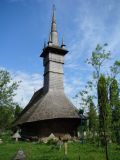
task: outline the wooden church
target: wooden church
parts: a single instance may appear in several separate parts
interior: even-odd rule
[[[77,133],[77,129],[80,124],[80,120],[81,118],[78,113],[78,111],[75,107],[66,96],[64,92],[63,75],[64,75],[63,68],[64,60],[64,56],[69,52],[66,49],[63,40],[61,45],[59,45],[58,40],[58,35],[56,27],[56,22],[55,11],[53,8],[53,13],[51,26],[51,30],[48,43],[47,46],[44,46],[43,50],[40,56],[43,60],[44,72],[44,84],[42,88],[35,92],[27,106],[24,109],[15,123],[15,125],[20,127],[21,129],[21,134],[28,137],[31,136],[47,137],[48,136],[52,133],[57,136],[60,136],[65,134],[69,134],[74,137]]]

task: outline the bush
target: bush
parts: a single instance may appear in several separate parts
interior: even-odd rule
[[[61,160],[69,160],[69,159],[67,156],[63,156],[65,157]]]
[[[12,136],[11,131],[5,131],[7,132],[2,132],[0,135],[0,140],[1,138],[4,143],[12,142],[13,141],[11,136],[11,134]]]

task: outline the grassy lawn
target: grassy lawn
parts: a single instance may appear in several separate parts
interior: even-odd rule
[[[6,142],[2,144],[0,144],[0,160],[11,160],[19,149],[22,149],[24,152],[27,158],[25,159],[30,160],[63,160],[64,158],[64,149],[63,145],[61,150],[57,149],[51,145],[44,144],[40,144],[33,142],[20,142],[16,143],[11,141],[12,142]],[[89,144],[82,144],[84,145],[77,143],[69,143],[68,146],[68,156],[69,160],[79,160],[79,154],[80,156],[80,160],[105,160],[105,156],[104,151],[102,148],[97,148],[96,146]],[[120,147],[115,145],[110,145],[109,148],[109,154],[110,160],[120,160]]]

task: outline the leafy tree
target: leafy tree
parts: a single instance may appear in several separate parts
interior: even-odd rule
[[[97,109],[97,113],[99,113],[99,118],[101,129],[101,134],[103,134],[104,128],[104,126],[107,127],[105,131],[106,137],[108,141],[108,136],[110,139],[111,133],[111,125],[112,113],[109,96],[110,92],[109,91],[110,86],[114,78],[119,79],[118,74],[119,76],[120,70],[120,61],[118,61],[118,60],[114,62],[113,66],[109,66],[107,72],[104,68],[106,61],[110,60],[111,53],[110,51],[106,51],[105,48],[107,45],[108,44],[100,45],[98,44],[95,49],[92,53],[91,57],[85,61],[93,67],[93,73],[92,80],[88,81],[87,84],[84,89],[79,92],[77,98],[81,99],[80,100],[79,104],[83,107],[81,108],[86,108],[83,110],[88,110],[89,112],[93,111],[94,108],[90,107],[94,104],[95,104]],[[105,75],[103,76],[105,79],[105,83],[103,83],[103,87],[104,89],[100,89],[102,90],[106,89],[105,90],[106,92],[103,91],[103,95],[105,94],[107,95],[106,100],[106,105],[103,111],[107,111],[105,113],[104,119],[102,118],[101,109],[99,105],[103,103],[102,98],[101,100],[99,96],[98,98],[98,84],[102,76],[100,75]],[[90,99],[92,99],[93,104],[90,103]],[[100,136],[104,138],[104,135]],[[105,121],[103,124],[103,119]],[[101,95],[102,95],[102,91],[101,90]],[[105,96],[101,97],[104,98],[104,97]],[[89,113],[90,115],[92,114],[90,113]],[[117,125],[119,124],[118,122]],[[90,130],[90,125],[89,128]],[[106,88],[104,88],[105,86]],[[119,106],[118,104],[117,106]],[[119,114],[119,111],[118,112]],[[104,142],[104,139],[103,140]]]
[[[92,82],[90,81],[88,81],[87,86],[86,84],[85,89],[80,91],[76,97],[79,98],[80,98],[81,102],[80,105],[83,106],[83,109],[80,109],[80,111],[83,111],[84,108],[88,108],[86,109],[87,115],[87,121],[85,121],[84,126],[85,127],[81,127],[87,132],[87,136],[91,142],[95,142],[95,134],[97,133],[98,129],[97,130],[98,124],[98,119],[96,109],[96,107],[93,101],[94,98],[96,98],[93,93],[93,95],[91,94],[92,88]]]
[[[91,100],[89,104],[88,118],[89,122],[89,132],[90,130],[93,134],[93,140],[95,137],[95,132],[97,132],[97,115],[95,106],[92,100]]]
[[[114,62],[113,66],[110,67],[112,75],[111,77],[113,78],[117,78],[116,77],[120,72],[120,60],[119,62],[118,60]]]
[[[99,126],[100,132],[101,144],[105,146],[106,155],[106,159],[108,160],[108,137],[110,132],[111,120],[111,116],[110,107],[108,101],[108,92],[107,87],[106,80],[104,76],[105,75],[101,75],[99,79],[97,88],[98,90],[98,99],[99,115]]]
[[[16,120],[18,118],[20,114],[23,109],[22,107],[21,107],[17,104],[14,110],[14,115]]]
[[[15,92],[13,92],[17,89],[18,85],[16,82],[12,82],[12,80],[9,72],[4,70],[0,70],[0,106],[10,106],[14,104],[13,99],[14,95],[15,97]]]
[[[93,143],[94,143],[97,137],[98,129],[98,118],[95,105],[91,99],[90,99],[89,103],[88,112],[88,120],[89,124],[88,122],[89,132],[90,138]]]
[[[101,70],[102,65],[103,65],[106,60],[110,59],[110,55],[111,55],[110,51],[108,52],[105,51],[104,47],[108,46],[107,45],[106,43],[102,46],[98,44],[97,45],[95,49],[92,53],[92,55],[90,59],[89,60],[88,58],[86,62],[91,65],[92,65],[92,66],[95,70],[93,73],[93,78],[98,80],[100,76]]]
[[[15,97],[15,92],[18,86],[18,83],[17,82],[13,82],[13,80],[12,80],[9,72],[4,70],[0,70],[0,130],[2,131],[6,129],[9,129],[10,128],[12,123],[14,119],[14,108],[16,105],[13,100],[14,95]]]

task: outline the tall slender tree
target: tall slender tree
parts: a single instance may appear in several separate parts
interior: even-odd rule
[[[88,118],[89,122],[88,125],[90,133],[92,133],[92,139],[91,139],[94,143],[95,141],[95,133],[97,133],[98,128],[97,130],[98,124],[98,119],[97,115],[96,108],[92,100],[91,99],[89,104],[88,111]]]
[[[108,102],[108,92],[106,80],[104,75],[101,75],[99,79],[97,88],[98,92],[98,99],[99,115],[99,122],[100,136],[101,144],[105,146],[106,158],[106,160],[110,159],[108,157],[108,138],[110,131],[111,121],[111,117],[110,106]]]
[[[120,143],[120,106],[119,93],[119,89],[117,80],[114,78],[113,79],[110,86],[110,103],[112,111],[112,125],[113,123],[112,128],[113,134],[113,138],[115,138],[115,140],[119,145]]]

